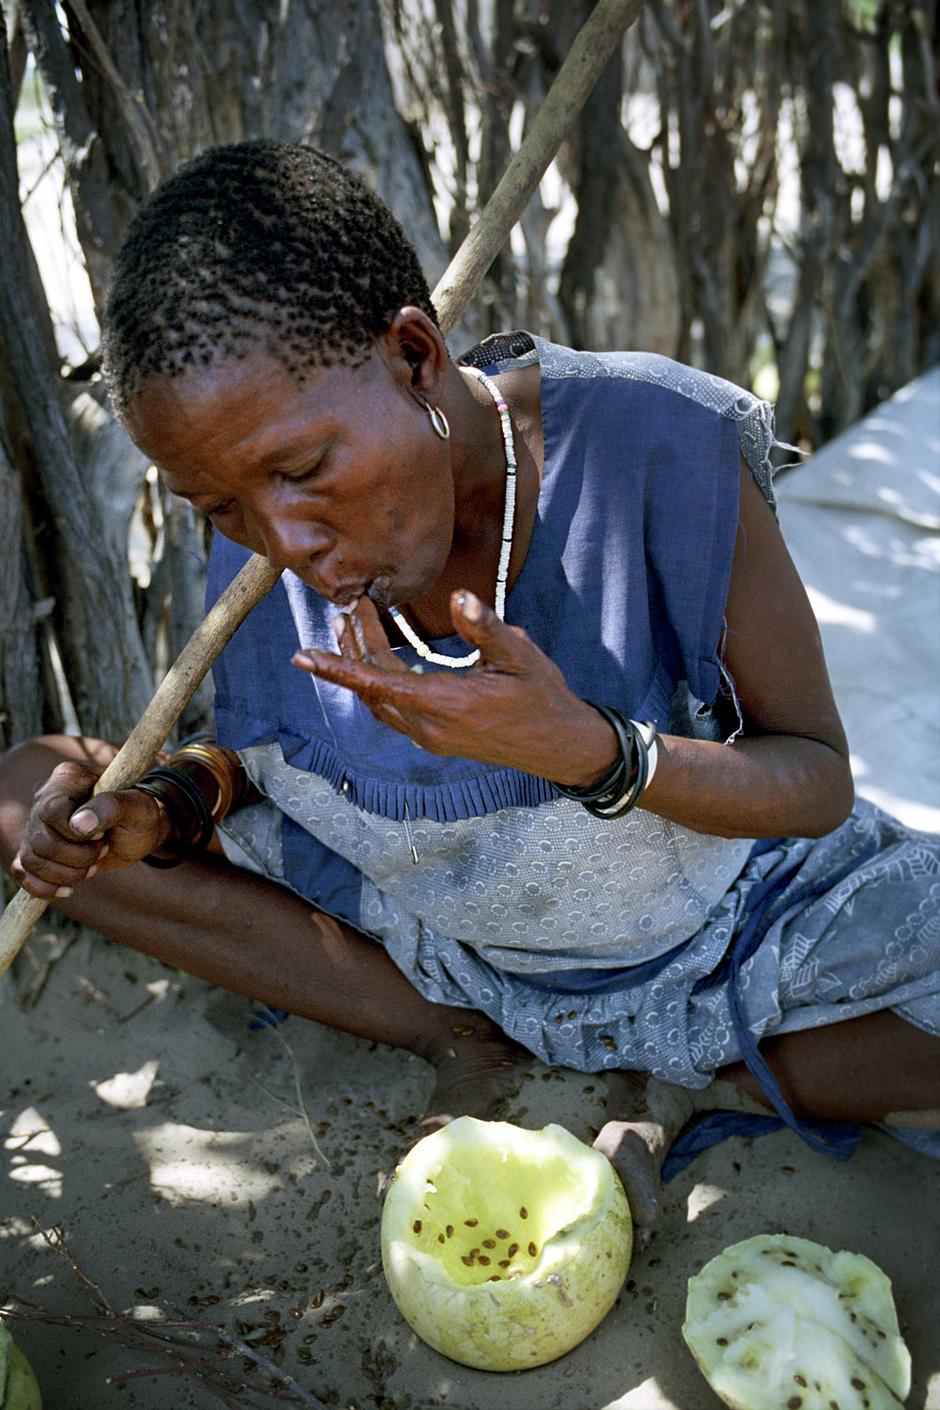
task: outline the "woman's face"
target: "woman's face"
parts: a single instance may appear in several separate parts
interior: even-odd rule
[[[439,579],[450,553],[454,521],[454,493],[449,444],[436,436],[412,388],[409,365],[380,339],[368,361],[356,369],[338,365],[308,372],[303,384],[261,348],[244,357],[172,377],[150,377],[130,406],[126,420],[133,439],[158,468],[168,488],[207,514],[221,534],[265,557],[279,570],[289,569],[330,601],[343,606],[368,591],[380,607],[415,601]]]

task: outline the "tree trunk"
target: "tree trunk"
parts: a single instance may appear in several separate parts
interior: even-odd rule
[[[0,269],[0,330],[11,380],[30,451],[28,469],[35,478],[31,493],[48,507],[52,548],[57,567],[56,610],[63,660],[83,728],[99,728],[107,735],[119,735],[144,707],[152,686],[136,630],[126,563],[107,551],[103,526],[87,484],[79,472],[64,413],[57,367],[49,365],[45,333],[48,311],[37,304],[26,237],[19,208],[17,168],[5,28],[0,20],[0,246],[5,254]]]
[[[113,0],[75,0],[65,8],[67,36],[47,0],[22,0],[25,29],[52,104],[81,245],[99,312],[126,224],[160,172],[167,173],[208,146],[263,134],[310,141],[335,153],[361,172],[401,216],[433,281],[446,265],[446,252],[434,219],[426,173],[407,125],[395,109],[382,43],[380,15],[374,0],[347,0],[341,5],[250,0],[231,3],[176,0],[158,8]],[[202,615],[205,564],[201,535],[189,509],[169,511],[162,540],[165,563],[155,566],[150,593],[135,591],[128,573],[128,530],[141,495],[146,464],[111,417],[98,387],[62,383],[44,299],[29,271],[31,252],[19,219],[9,70],[4,53],[0,121],[0,245],[6,253],[0,274],[0,381],[16,432],[15,459],[34,513],[33,555],[55,598],[53,621],[61,659],[82,729],[111,738],[125,735],[149,699],[153,671],[172,660]],[[191,703],[184,728],[206,722],[208,686]]]
[[[34,613],[26,585],[23,548],[22,487],[7,446],[0,420],[0,522],[3,526],[5,550],[0,556],[0,749],[38,732],[42,729],[42,697]]]

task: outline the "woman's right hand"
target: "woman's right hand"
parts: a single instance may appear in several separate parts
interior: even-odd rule
[[[171,833],[171,822],[160,800],[135,788],[92,796],[96,781],[104,769],[66,761],[57,766],[35,796],[18,854],[10,866],[13,879],[31,895],[44,899],[69,896],[75,885],[100,871],[124,869],[161,848]]]

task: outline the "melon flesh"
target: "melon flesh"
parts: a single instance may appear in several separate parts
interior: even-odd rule
[[[632,1246],[632,1222],[624,1189],[608,1159],[556,1124],[534,1131],[463,1116],[418,1142],[398,1167],[386,1198],[382,1221],[383,1266],[392,1296],[405,1319],[430,1346],[460,1363],[488,1370],[514,1370],[544,1364],[576,1346],[598,1325],[615,1301],[628,1269]]]
[[[910,1391],[910,1355],[900,1335],[889,1279],[870,1259],[783,1234],[754,1237],[729,1247],[690,1280],[683,1337],[716,1394],[735,1410],[897,1410]]]

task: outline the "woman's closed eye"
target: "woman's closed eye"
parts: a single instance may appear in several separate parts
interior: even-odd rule
[[[290,484],[297,485],[307,483],[323,472],[329,460],[329,454],[324,454],[310,465],[295,473],[283,474],[282,478]]]

